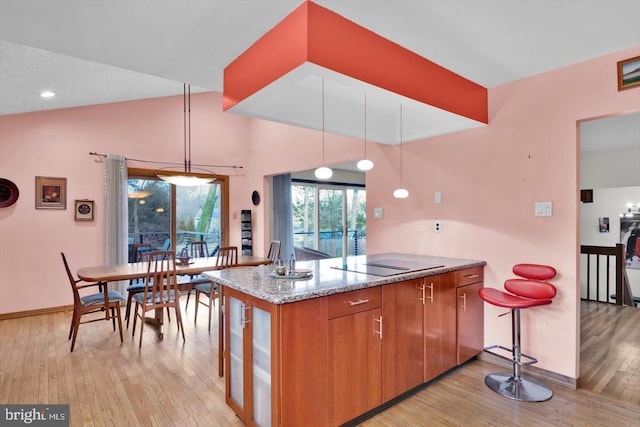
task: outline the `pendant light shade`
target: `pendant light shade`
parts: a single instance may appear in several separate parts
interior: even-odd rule
[[[318,168],[315,170],[315,174],[316,178],[321,179],[328,179],[332,177],[333,173],[333,172],[330,168],[326,167],[322,167]]]
[[[362,171],[367,171],[372,169],[374,165],[372,161],[367,159],[364,159],[357,162],[357,168]]]
[[[209,184],[215,180],[215,178],[205,178],[193,175],[188,175],[188,171],[187,173],[179,175],[162,175],[158,173],[157,177],[164,181],[177,186],[181,186],[188,187],[204,185]]]
[[[322,162],[323,166],[320,167],[315,170],[315,175],[317,179],[321,179],[325,180],[331,178],[333,174],[332,170],[324,165],[325,161],[324,155],[325,149],[325,82],[323,77],[322,82]]]
[[[198,186],[208,184],[214,181],[216,177],[204,177],[199,174],[192,172],[191,155],[191,141],[190,118],[190,85],[183,84],[184,124],[184,171],[179,173],[170,173],[165,169],[158,170],[156,174],[161,180],[177,186]],[[207,170],[202,170],[205,174],[215,175]]]
[[[393,195],[396,198],[407,198],[409,195],[409,191],[403,188],[399,188],[399,189],[394,190]]]
[[[367,171],[372,169],[374,165],[372,161],[367,159],[367,102],[366,93],[365,91],[364,100],[364,159],[357,162],[357,168],[362,171]]]
[[[400,105],[400,188],[394,190],[393,195],[396,198],[407,198],[409,195],[409,191],[402,186],[403,176],[403,155],[402,157],[403,152],[402,147],[403,143],[402,132],[403,125],[402,116],[402,105]]]

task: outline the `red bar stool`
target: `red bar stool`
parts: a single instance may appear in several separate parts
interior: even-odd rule
[[[538,402],[550,399],[553,393],[551,389],[543,383],[533,378],[521,376],[521,366],[537,363],[538,360],[521,352],[521,341],[520,310],[538,306],[551,304],[552,300],[556,294],[555,286],[545,281],[555,277],[556,271],[553,267],[534,264],[518,264],[513,267],[513,273],[525,279],[514,278],[506,280],[504,286],[508,293],[492,288],[484,288],[479,291],[479,296],[485,301],[493,305],[510,309],[512,317],[512,349],[498,345],[494,345],[484,348],[485,351],[504,359],[509,360],[513,363],[513,371],[489,374],[485,378],[486,385],[497,393],[514,400]],[[497,348],[512,353],[511,359],[492,351]],[[522,361],[523,357],[528,361]]]

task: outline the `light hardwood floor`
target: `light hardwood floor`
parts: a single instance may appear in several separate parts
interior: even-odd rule
[[[205,310],[195,326],[193,321],[193,306],[184,314],[187,337],[184,345],[173,321],[165,329],[165,339],[159,342],[151,326],[145,330],[142,350],[138,352],[137,339],[132,339],[130,328],[122,345],[108,322],[81,325],[75,352],[69,353],[68,330],[71,316],[70,312],[49,314],[0,321],[0,403],[70,404],[71,426],[239,426],[243,425],[224,402],[224,380],[217,376],[217,336],[215,330],[208,334]],[[363,426],[513,426],[626,426],[640,426],[640,410],[637,390],[629,385],[621,386],[624,381],[611,379],[596,393],[584,389],[573,391],[554,386],[554,398],[544,403],[524,403],[502,398],[484,385],[484,375],[501,369],[486,362],[475,361],[455,371],[406,400],[366,421]],[[598,349],[597,337],[587,339],[583,336],[583,351],[598,355],[601,370],[607,362]],[[628,346],[635,347],[637,362],[638,338]],[[606,392],[620,389],[618,395]],[[604,376],[596,373],[590,376],[595,378]],[[606,340],[614,339],[608,334]]]

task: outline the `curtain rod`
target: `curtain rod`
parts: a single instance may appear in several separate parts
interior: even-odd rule
[[[170,162],[162,162],[145,160],[125,157],[125,160],[146,163],[165,165],[174,166],[182,166],[182,163]],[[244,166],[230,165],[232,166],[226,165],[221,165],[199,164],[195,164],[194,162],[193,166],[200,166],[216,168],[225,168],[242,169]],[[95,152],[90,152],[89,155],[105,158],[107,154],[102,154]]]

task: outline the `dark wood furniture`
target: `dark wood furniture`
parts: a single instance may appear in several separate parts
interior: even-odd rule
[[[74,297],[72,320],[69,332],[69,339],[72,339],[70,351],[74,350],[76,340],[80,324],[104,320],[106,321],[113,320],[113,328],[115,332],[116,319],[122,344],[123,341],[122,327],[120,313],[120,303],[124,301],[124,296],[120,293],[116,291],[109,291],[107,282],[100,282],[80,284],[83,280],[74,278],[69,267],[64,253],[60,253],[70,282]],[[86,314],[104,312],[104,317],[93,318],[86,321],[81,321],[82,316]],[[81,296],[79,291],[94,287],[101,289],[97,293]]]
[[[177,323],[179,329],[182,333],[183,341],[185,340],[185,336],[180,307],[179,302],[179,293],[178,289],[175,265],[175,251],[153,251],[148,254],[147,267],[143,291],[137,293],[132,297],[135,302],[135,314],[132,335],[134,337],[137,319],[141,320],[139,348],[141,348],[145,321],[147,320],[146,313],[153,310],[156,314],[156,320],[158,316],[162,316],[162,309],[173,309],[175,313]],[[158,324],[159,330],[159,338],[163,339],[162,322],[160,318]]]
[[[215,301],[218,297],[218,287],[209,279],[205,279],[207,282],[195,284],[195,296],[196,300],[195,317],[195,321],[197,321],[198,309],[200,304],[205,305],[208,309],[208,330],[211,331],[211,324],[212,312],[214,307]],[[232,247],[223,247],[219,248],[216,259],[216,266],[220,269],[235,266],[238,262],[238,248],[234,246]],[[207,297],[207,301],[202,301],[199,296],[203,294]]]

